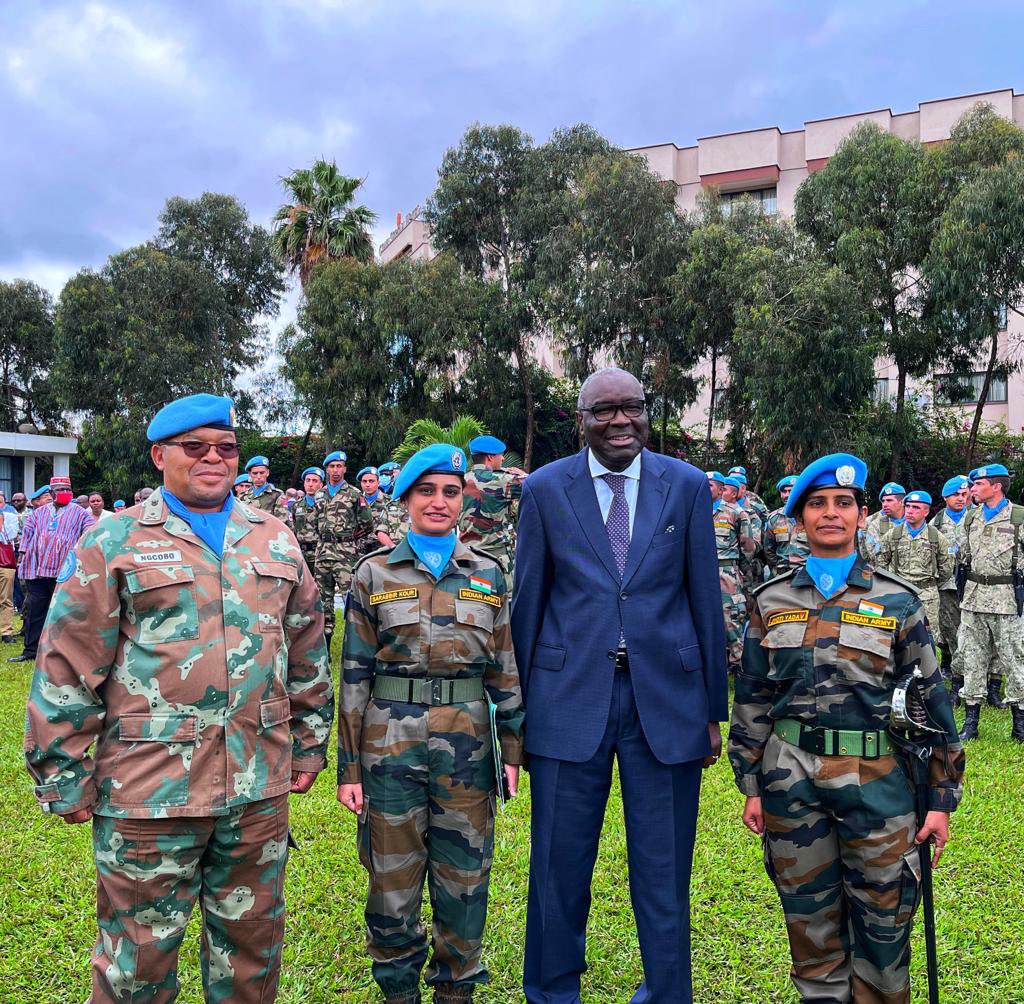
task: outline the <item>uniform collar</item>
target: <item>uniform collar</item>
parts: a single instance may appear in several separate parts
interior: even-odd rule
[[[853,587],[869,589],[873,582],[873,576],[869,568],[860,556],[858,555],[847,577],[846,583],[848,587]],[[814,581],[804,566],[800,566],[794,573],[791,582],[794,587],[815,587]],[[843,591],[839,590],[832,598]]]
[[[643,451],[637,454],[632,463],[625,469],[618,472],[612,471],[603,465],[596,457],[592,450],[588,448],[587,453],[589,471],[593,479],[600,478],[607,474],[620,474],[628,478],[639,481],[641,474],[641,460]]]
[[[186,521],[176,516],[170,511],[162,494],[162,489],[158,488],[142,504],[143,513],[139,520],[140,525],[162,525],[169,534],[205,545],[193,531]],[[236,504],[232,505],[225,533],[224,546],[225,551],[252,530],[252,524],[259,524],[266,521],[268,514],[245,504]]]
[[[402,540],[392,549],[386,560],[387,565],[396,564],[405,561],[411,561],[424,570],[429,571],[416,555],[406,537],[403,536]],[[473,566],[478,562],[478,558],[461,540],[457,538],[450,562],[462,565]]]

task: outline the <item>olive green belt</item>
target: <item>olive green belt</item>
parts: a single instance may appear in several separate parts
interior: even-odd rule
[[[886,731],[868,731],[836,730],[806,725],[795,720],[784,719],[774,722],[774,732],[782,740],[813,754],[831,756],[856,756],[873,759],[890,754],[893,750]]]
[[[373,686],[373,696],[380,700],[435,706],[481,701],[485,699],[484,683],[481,677],[456,679],[439,677],[415,678],[400,676],[375,675]]]

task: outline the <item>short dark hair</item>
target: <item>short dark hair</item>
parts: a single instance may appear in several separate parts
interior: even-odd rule
[[[1008,495],[1010,484],[1010,477],[1003,475],[997,475],[987,478],[993,484],[997,484],[1001,486],[1004,495]]]
[[[804,492],[794,505],[794,515],[801,516],[805,504],[810,495],[814,493],[812,489]],[[863,509],[866,505],[866,498],[864,490],[852,486],[849,490],[853,493],[858,509]]]
[[[471,460],[474,465],[483,464],[485,463],[486,458],[489,454],[475,452],[471,454]]]

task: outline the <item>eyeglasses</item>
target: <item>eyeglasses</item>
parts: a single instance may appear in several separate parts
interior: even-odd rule
[[[163,441],[162,445],[180,447],[189,458],[198,459],[206,456],[211,448],[215,450],[221,459],[227,459],[238,458],[240,451],[239,443],[209,443],[196,440],[194,441]]]
[[[615,404],[600,404],[593,408],[580,408],[581,412],[590,412],[597,422],[610,422],[620,410],[626,418],[638,418],[646,411],[645,400],[634,400]]]

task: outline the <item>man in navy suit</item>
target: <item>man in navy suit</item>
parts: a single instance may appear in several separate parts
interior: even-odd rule
[[[512,632],[527,711],[526,739],[532,799],[531,861],[523,989],[529,1004],[578,1004],[585,961],[585,928],[591,900],[590,887],[615,757],[618,761],[626,825],[630,888],[645,975],[633,1004],[681,1004],[692,1001],[689,922],[689,888],[701,771],[718,760],[722,749],[719,723],[728,716],[724,629],[710,497],[705,474],[688,464],[644,449],[650,431],[642,386],[631,374],[616,368],[592,373],[581,389],[577,417],[588,445],[582,452],[539,469],[524,482],[518,529]]]

